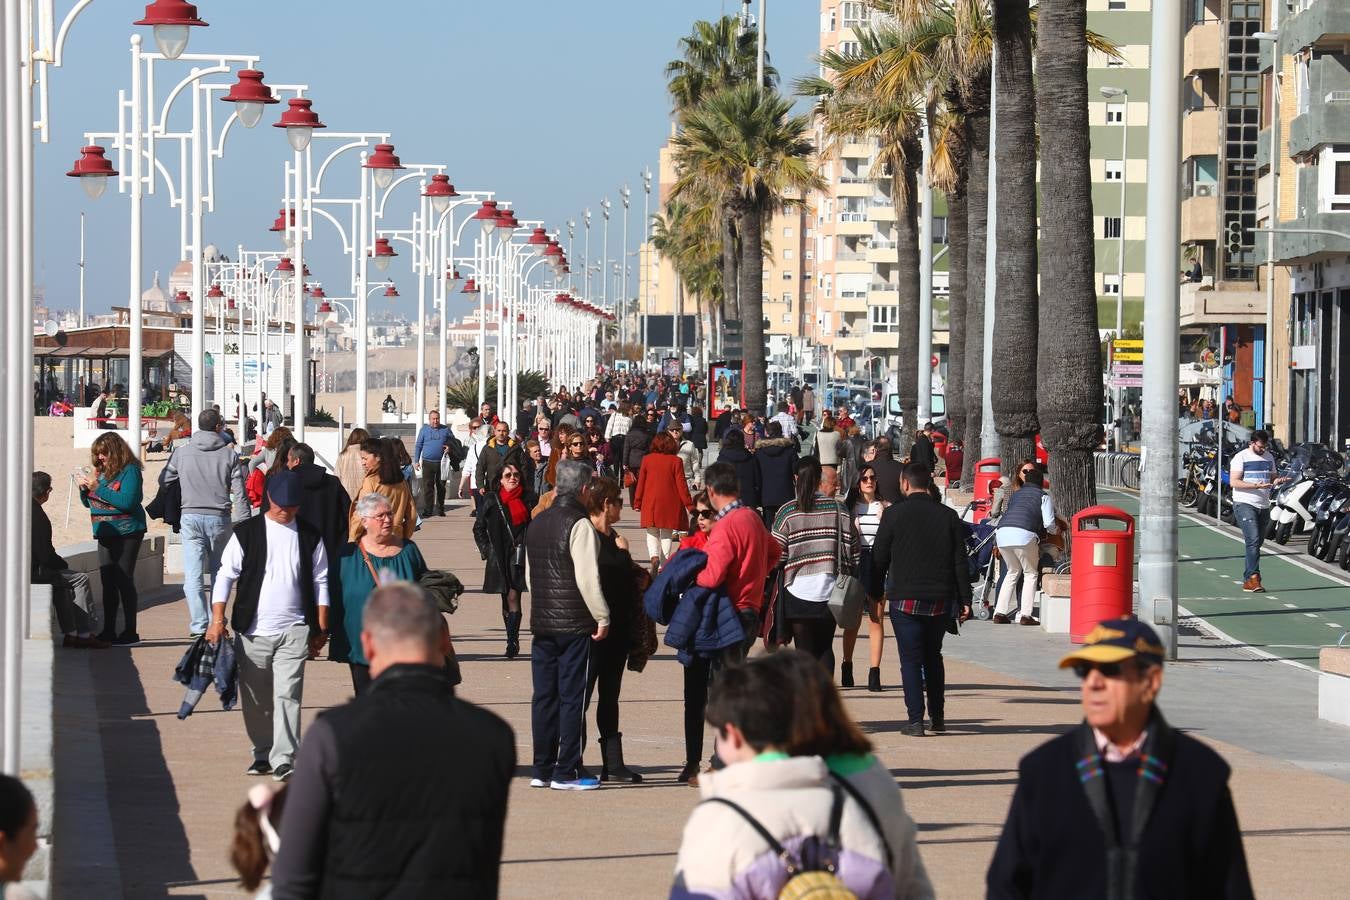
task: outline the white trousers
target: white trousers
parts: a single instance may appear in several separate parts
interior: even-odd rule
[[[1021,603],[1019,617],[1033,616],[1036,592],[1038,585],[1039,542],[1034,541],[1028,544],[1011,546],[1000,546],[998,550],[1008,569],[998,596],[994,613],[1008,615],[1013,606],[1018,572],[1022,575]]]
[[[670,555],[673,541],[673,529],[649,528],[645,529],[648,558],[658,558],[662,565]]]

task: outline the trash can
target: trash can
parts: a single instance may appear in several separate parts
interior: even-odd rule
[[[1001,474],[1001,459],[996,457],[982,459],[977,462],[974,471],[973,500],[992,500],[993,488],[990,483],[999,479]]]
[[[1131,615],[1134,577],[1134,518],[1119,508],[1100,505],[1083,509],[1073,517],[1071,528],[1071,548],[1070,591],[1071,597],[1070,632],[1072,643],[1081,643],[1099,622]]]
[[[945,467],[945,485],[950,488],[954,483],[959,483],[964,460],[963,444],[959,441],[952,441],[946,445],[944,455]]]

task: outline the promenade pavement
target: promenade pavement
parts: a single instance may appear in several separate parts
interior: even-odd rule
[[[57,651],[57,831],[55,897],[242,897],[226,858],[235,814],[253,780],[243,774],[250,757],[239,711],[224,712],[209,694],[185,722],[174,718],[183,692],[169,677],[188,640],[181,591],[167,590],[140,617],[143,645],[130,650]],[[948,638],[948,735],[912,739],[898,733],[903,712],[894,642],[888,638],[883,666],[884,693],[846,690],[847,703],[904,789],[906,804],[919,825],[920,849],[941,897],[977,897],[1014,787],[1019,756],[1079,720],[1076,682],[1054,667],[1066,640],[1031,629],[971,623],[958,638]],[[1248,695],[1274,669],[1306,674],[1278,664],[1229,661],[1206,636],[1185,632],[1185,651],[1195,659],[1168,668],[1161,704],[1173,722],[1215,745],[1234,767],[1232,784],[1258,896],[1341,897],[1350,873],[1350,786],[1335,763],[1350,758],[1350,731],[1318,724],[1296,705],[1272,726],[1281,697],[1269,690]],[[654,897],[666,894],[684,820],[697,800],[697,791],[673,782],[683,760],[680,671],[673,652],[664,647],[642,674],[626,673],[621,711],[627,762],[647,777],[642,786],[606,786],[585,796],[529,789],[523,776],[512,787],[502,874],[505,897]],[[465,674],[462,696],[496,711],[516,729],[518,757],[529,760],[530,669],[527,657],[505,661],[498,598],[475,592],[483,576],[466,511],[456,508],[448,518],[430,520],[416,538],[431,565],[456,571],[470,589],[450,623]],[[346,667],[322,661],[308,664],[304,721],[351,696]],[[1283,730],[1282,742],[1260,744],[1251,732]],[[1314,766],[1297,755],[1308,742],[1319,748]],[[598,769],[598,749],[590,745],[586,760]]]

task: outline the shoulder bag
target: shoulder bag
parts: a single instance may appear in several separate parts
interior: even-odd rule
[[[829,608],[837,624],[845,630],[857,630],[860,626],[866,595],[866,591],[860,581],[847,571],[843,553],[842,528],[839,517],[847,512],[836,508],[836,555],[835,582],[828,601]]]

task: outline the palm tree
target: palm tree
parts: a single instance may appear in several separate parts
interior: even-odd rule
[[[1088,118],[1087,52],[1091,40],[1086,29],[1086,14],[1082,0],[1040,0],[1037,27],[1038,118],[1042,133],[1056,136],[1041,147],[1042,178],[1055,188],[1042,197],[1042,239],[1055,250],[1042,260],[1041,328],[1038,365],[1037,410],[1045,445],[1050,452],[1050,475],[1058,514],[1067,518],[1097,501],[1093,457],[1101,416],[1100,347],[1098,340]]]
[[[998,190],[995,333],[998,341],[998,376],[989,387],[1005,472],[1010,471],[1017,461],[1032,456],[1039,424],[1036,412],[1036,367],[1039,325],[1037,279],[1037,213],[1035,92],[1031,65],[1032,33],[1028,0],[994,0],[998,136],[995,144]]]
[[[955,91],[949,88],[944,97],[945,108],[935,124],[932,178],[936,187],[945,192],[948,210],[947,220],[949,331],[948,366],[945,384],[945,403],[952,440],[963,440],[965,435],[966,401],[964,377],[967,322],[967,223],[966,175],[968,152],[965,140],[965,115]]]
[[[792,103],[774,91],[760,90],[754,83],[740,83],[708,97],[685,117],[684,130],[673,139],[678,177],[670,195],[673,200],[687,196],[721,196],[735,216],[741,244],[738,281],[746,370],[746,398],[753,408],[763,409],[766,402],[767,382],[763,343],[762,222],[777,210],[800,205],[809,192],[823,189],[824,183],[814,168],[809,118],[790,115]]]

